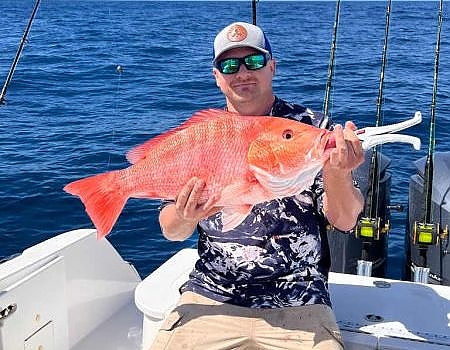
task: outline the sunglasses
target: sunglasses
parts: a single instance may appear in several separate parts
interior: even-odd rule
[[[240,68],[241,64],[244,64],[247,70],[258,70],[266,66],[266,65],[270,56],[262,53],[254,53],[256,54],[251,54],[241,58],[228,58],[220,60],[214,63],[214,67],[218,69],[220,73],[225,74],[234,74],[238,72]]]

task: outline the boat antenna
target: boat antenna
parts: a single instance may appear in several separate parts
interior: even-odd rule
[[[370,261],[370,249],[373,242],[379,240],[381,234],[386,234],[389,230],[389,221],[384,218],[382,219],[379,214],[380,190],[380,176],[378,154],[378,146],[374,146],[372,150],[368,175],[368,180],[369,184],[362,217],[358,221],[355,232],[355,236],[362,239],[362,245],[361,260],[358,260],[358,274],[370,276],[372,271],[372,261]],[[377,103],[376,120],[375,127],[381,126],[382,120],[383,90],[386,65],[390,22],[391,4],[391,0],[387,0],[386,10],[384,44],[383,46]]]
[[[330,58],[328,68],[327,80],[323,105],[323,114],[328,118],[329,108],[330,96],[332,84],[332,80],[334,75],[335,55],[337,44],[337,34],[339,22],[340,4],[340,0],[337,0],[335,14],[333,33],[332,41],[330,51]]]
[[[257,13],[256,9],[257,7],[256,5],[259,0],[252,0],[252,21],[253,25],[257,25]]]
[[[28,34],[30,29],[37,10],[40,2],[40,0],[36,0],[32,13],[30,17],[24,33],[21,39],[20,44],[16,53],[16,55],[11,66],[5,82],[3,86],[2,90],[0,94],[0,105],[6,103],[5,94],[6,96],[6,91],[14,73],[15,69],[17,65],[27,39]]]
[[[429,138],[429,143],[424,172],[424,183],[423,187],[424,201],[424,206],[423,223],[414,222],[413,235],[413,243],[418,245],[420,259],[419,266],[414,267],[414,280],[426,283],[428,282],[429,269],[427,266],[427,252],[429,246],[438,244],[448,236],[448,227],[440,228],[439,223],[431,223],[432,192],[434,167],[435,133],[435,114],[438,85],[439,58],[440,52],[441,33],[443,18],[443,0],[440,0],[438,20],[436,46],[435,47],[434,72],[430,119]]]

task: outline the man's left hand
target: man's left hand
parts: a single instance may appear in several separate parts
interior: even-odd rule
[[[331,151],[329,159],[323,168],[328,168],[324,171],[330,171],[334,172],[337,171],[350,172],[360,166],[364,161],[364,152],[362,148],[361,142],[355,133],[356,127],[353,122],[347,121],[343,129],[341,125],[337,125],[334,129],[336,147]]]

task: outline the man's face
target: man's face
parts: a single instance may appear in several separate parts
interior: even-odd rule
[[[259,102],[261,98],[272,98],[272,81],[275,71],[275,60],[269,60],[266,66],[257,70],[248,70],[242,62],[237,73],[231,74],[222,74],[217,68],[213,68],[213,73],[215,77],[217,85],[232,104]],[[218,61],[228,58],[241,58],[251,54],[260,52],[252,48],[246,47],[232,49],[223,53],[218,59]]]

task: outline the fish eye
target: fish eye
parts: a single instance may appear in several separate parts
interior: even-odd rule
[[[284,131],[282,135],[283,138],[287,140],[291,139],[293,136],[293,131],[289,129],[288,129]]]

